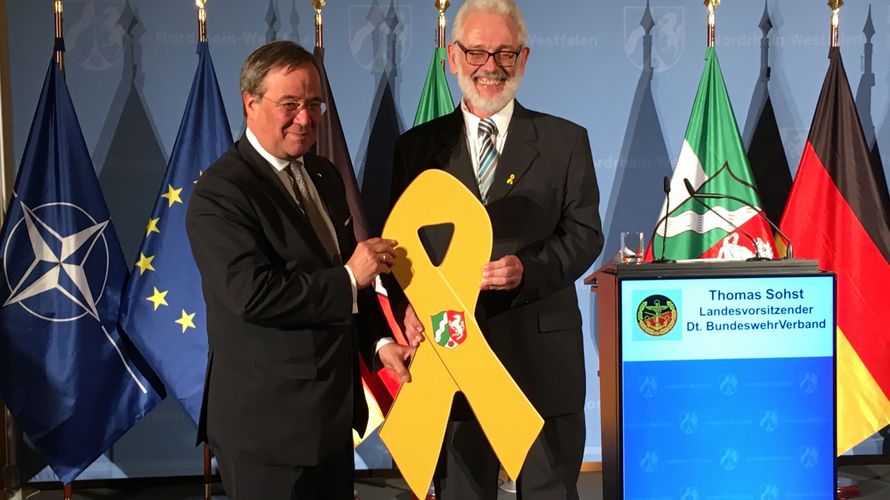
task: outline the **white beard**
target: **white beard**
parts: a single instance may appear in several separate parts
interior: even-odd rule
[[[487,114],[494,114],[498,112],[514,99],[520,84],[521,76],[507,76],[503,78],[503,73],[499,75],[495,73],[480,73],[476,76],[487,77],[491,77],[504,79],[504,87],[501,93],[492,97],[484,97],[477,91],[474,80],[474,74],[467,75],[459,68],[458,75],[458,80],[459,86],[467,103],[475,110]]]

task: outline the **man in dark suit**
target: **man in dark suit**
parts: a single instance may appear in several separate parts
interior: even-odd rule
[[[585,435],[584,413],[585,377],[581,323],[574,282],[591,266],[604,244],[598,211],[598,191],[587,132],[571,122],[524,108],[514,98],[529,55],[523,18],[512,0],[467,0],[454,18],[453,41],[448,47],[450,68],[457,76],[463,95],[460,107],[452,113],[410,130],[397,140],[392,190],[393,201],[418,174],[426,168],[441,168],[459,179],[484,202],[492,222],[494,237],[492,261],[481,270],[481,292],[475,315],[488,342],[546,423],[530,452],[517,482],[519,499],[576,499]],[[455,400],[435,484],[439,500],[496,499],[498,462],[461,394]],[[405,318],[407,330],[417,332],[424,329],[409,306]],[[427,246],[440,253],[445,244],[430,231]]]
[[[393,263],[396,242],[377,238],[355,244],[343,183],[332,163],[309,152],[316,140],[320,118],[325,109],[316,62],[311,54],[292,42],[275,42],[259,48],[246,60],[241,73],[241,88],[247,129],[243,137],[200,177],[188,206],[187,228],[193,252],[200,271],[207,310],[209,355],[198,440],[207,440],[216,454],[228,496],[237,500],[270,499],[352,499],[353,458],[351,429],[364,430],[367,415],[357,362],[358,351],[372,354],[377,343],[379,360],[408,380],[405,364],[414,350],[391,342],[378,342],[387,327],[369,285]]]

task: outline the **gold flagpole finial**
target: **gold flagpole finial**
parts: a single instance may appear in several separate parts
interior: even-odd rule
[[[315,25],[316,43],[316,47],[320,48],[324,48],[323,25],[323,16],[322,11],[326,4],[326,0],[310,0],[315,10]]]
[[[831,47],[839,47],[839,10],[844,4],[844,0],[828,0],[828,6],[832,9],[831,22]]]
[[[203,43],[207,41],[207,26],[206,24],[207,20],[206,7],[205,9],[206,0],[195,0],[196,5],[198,9],[198,34],[199,42]]]
[[[443,49],[446,45],[446,31],[447,21],[445,12],[450,6],[450,0],[435,0],[435,5],[439,13],[438,20],[438,47]]]
[[[62,0],[54,0],[53,3],[54,12],[55,34],[56,41],[55,58],[60,70],[64,71],[64,53],[60,45],[58,45],[63,37],[63,13],[64,9]]]
[[[716,21],[715,10],[720,4],[720,0],[704,0],[704,4],[708,10],[708,16],[707,21],[708,25],[707,38],[708,47],[710,48],[715,46],[716,36]]]

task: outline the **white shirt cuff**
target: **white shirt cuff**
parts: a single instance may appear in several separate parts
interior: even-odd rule
[[[385,346],[387,345],[395,342],[393,338],[388,337],[384,337],[380,339],[376,342],[375,349],[375,358],[378,354],[380,349]]]
[[[358,314],[357,293],[357,282],[353,272],[348,265],[344,265],[350,279],[352,295],[352,314]]]

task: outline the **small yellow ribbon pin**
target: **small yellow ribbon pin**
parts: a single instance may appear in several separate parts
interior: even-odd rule
[[[481,269],[490,258],[493,238],[490,220],[484,207],[460,181],[441,170],[431,169],[418,176],[397,202],[384,228],[383,237],[398,240],[401,252],[392,270],[420,319],[425,321],[425,342],[420,345],[410,367],[412,382],[403,385],[379,433],[412,491],[419,498],[425,497],[439,457],[453,397],[457,391],[463,392],[495,453],[509,476],[517,478],[530,448],[543,426],[542,419],[488,345],[474,317],[481,279]],[[433,266],[417,234],[420,227],[446,223],[454,224],[454,233],[445,258],[438,267]]]
[[[512,186],[514,184],[515,178],[516,177],[515,174],[510,174],[506,182],[507,184]]]

